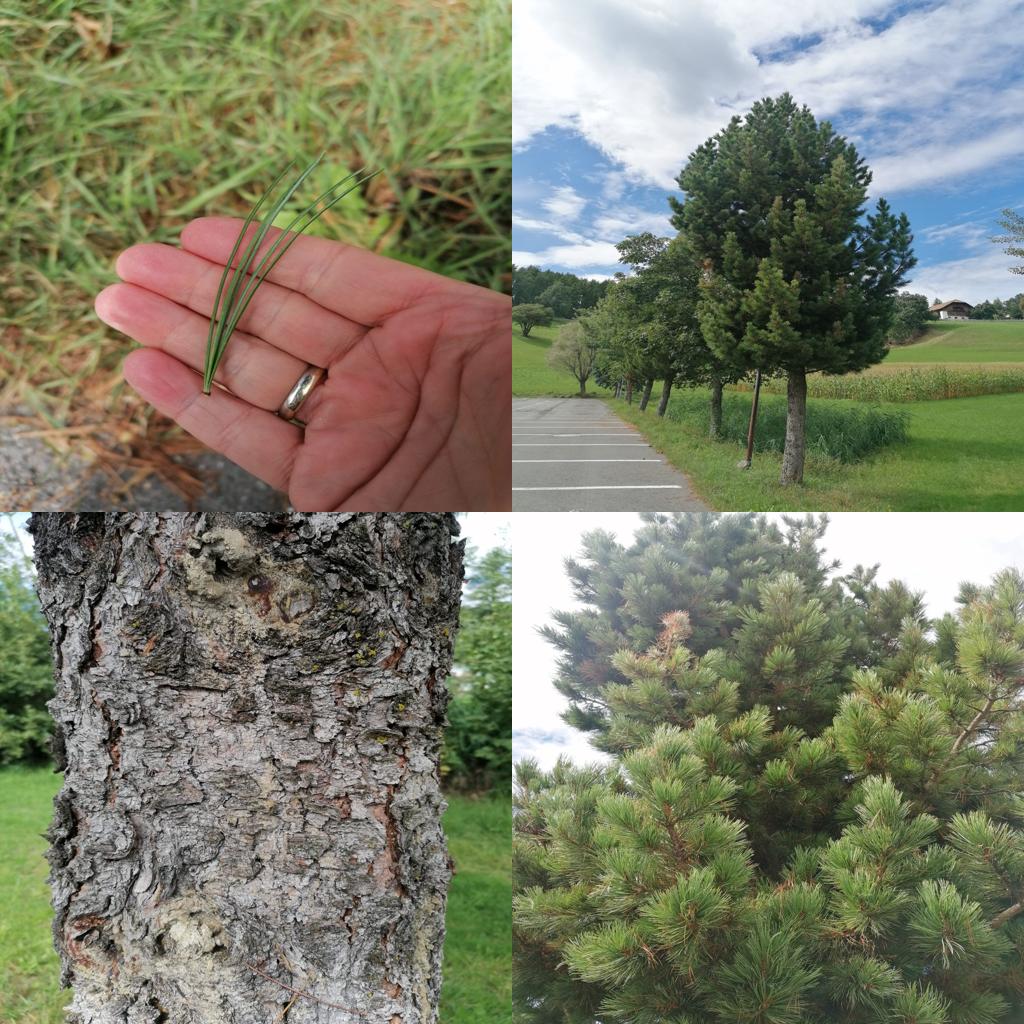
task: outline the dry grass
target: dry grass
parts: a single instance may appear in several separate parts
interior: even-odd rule
[[[243,214],[283,164],[328,150],[322,173],[333,181],[359,166],[383,167],[384,173],[329,212],[315,231],[492,288],[510,287],[511,157],[510,21],[508,0],[360,0],[220,0],[215,4],[164,0],[31,2],[0,6],[0,234],[4,253],[0,276],[0,429],[26,423],[57,449],[95,460],[97,472],[160,473],[187,495],[203,486],[169,457],[197,447],[155,416],[121,383],[119,366],[131,344],[101,324],[92,313],[93,296],[112,279],[115,254],[139,240],[174,241],[186,221],[201,214]]]

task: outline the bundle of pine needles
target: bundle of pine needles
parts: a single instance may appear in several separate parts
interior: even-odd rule
[[[326,155],[322,152],[293,182],[267,213],[245,249],[236,268],[232,266],[247,230],[260,209],[294,163],[290,163],[265,191],[246,217],[230,255],[219,285],[211,317],[204,366],[204,394],[210,394],[214,377],[231,336],[257,289],[299,235],[332,206],[379,172],[364,174],[361,168],[330,187],[294,218],[278,236],[259,262],[254,266],[256,255],[271,226],[294,194]]]

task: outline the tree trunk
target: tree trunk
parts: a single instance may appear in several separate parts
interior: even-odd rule
[[[714,379],[711,383],[710,420],[709,435],[711,439],[717,439],[721,436],[722,430],[723,384],[720,379]]]
[[[668,405],[673,383],[671,379],[666,379],[664,383],[657,411],[658,417],[664,417]]]
[[[788,401],[785,441],[780,481],[783,484],[802,483],[805,457],[805,430],[807,390],[806,373],[802,370],[791,370],[788,375],[787,393]]]
[[[583,396],[586,394],[585,387],[587,376],[578,377],[579,389],[579,395]]]
[[[653,388],[654,381],[652,377],[646,381],[642,394],[638,409],[641,411],[645,411],[647,407]]]
[[[436,1021],[449,863],[440,824],[438,758],[447,694],[444,685],[458,613],[462,554],[453,518],[444,514],[108,514],[38,513],[33,516],[40,597],[51,629],[57,691],[50,707],[56,721],[55,751],[65,776],[49,835],[55,942],[62,961],[62,981],[75,987],[69,1020],[80,1024],[430,1024]]]
[[[631,405],[633,400],[633,379],[629,376],[626,380],[626,397],[627,403]]]

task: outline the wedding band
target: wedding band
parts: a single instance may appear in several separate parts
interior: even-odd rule
[[[310,365],[293,386],[277,411],[277,415],[284,419],[289,420],[293,419],[301,406],[318,383],[323,379],[326,371],[322,368]]]

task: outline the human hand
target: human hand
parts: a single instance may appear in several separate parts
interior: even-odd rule
[[[145,346],[126,357],[123,375],[141,396],[203,442],[286,494],[297,511],[504,510],[511,504],[511,395],[510,304],[507,297],[337,242],[304,236],[296,241],[258,289],[227,348],[215,379],[226,387],[203,396],[201,375],[210,317],[222,272],[242,223],[233,218],[199,218],[182,230],[180,247],[151,243],[132,246],[119,256],[116,269],[123,281],[101,291],[94,305],[100,318]],[[326,376],[296,413],[306,424],[304,429],[274,414],[309,364],[326,368]],[[259,258],[279,232],[273,230],[260,249]]]

